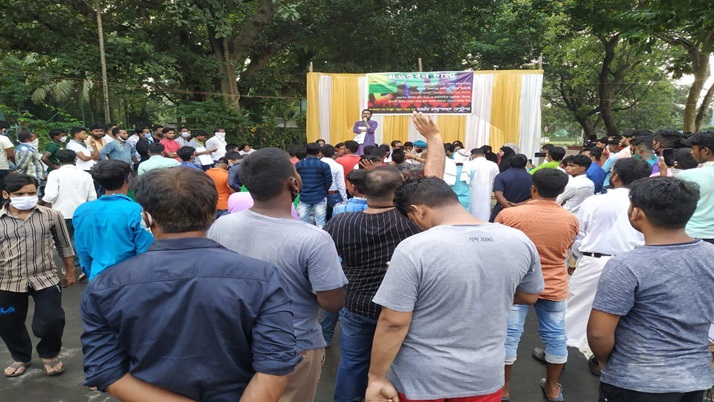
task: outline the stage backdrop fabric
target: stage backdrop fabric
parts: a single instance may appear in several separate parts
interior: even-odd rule
[[[496,152],[504,143],[518,143],[521,152],[532,158],[534,153],[539,151],[541,134],[541,101],[543,70],[524,70],[520,71],[474,71],[471,113],[466,115],[455,115],[433,114],[439,125],[445,142],[462,141],[468,149],[490,144]],[[353,125],[360,117],[361,110],[367,107],[369,99],[368,74],[341,74],[307,73],[307,140],[313,142],[320,138],[333,145],[354,138]],[[375,113],[371,119],[379,123],[376,133],[376,144],[389,143],[393,140],[414,141],[422,138],[416,130],[409,115],[388,115]]]

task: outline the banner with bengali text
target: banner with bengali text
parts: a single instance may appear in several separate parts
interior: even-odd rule
[[[383,73],[367,74],[368,95],[367,106],[374,114],[409,114],[415,111],[431,114],[472,114],[474,72],[459,71],[459,72],[425,72],[403,73]]]

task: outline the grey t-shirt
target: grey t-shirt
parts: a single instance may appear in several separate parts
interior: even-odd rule
[[[707,350],[707,336],[709,327],[714,315],[714,245],[699,241],[684,244],[659,246],[638,246],[633,251],[616,256],[607,262],[600,277],[597,293],[593,305],[593,309],[621,317],[615,332],[615,346],[601,377],[602,382],[625,389],[649,393],[682,393],[710,389],[714,383],[714,374],[711,368],[711,355]]]
[[[439,226],[405,239],[397,246],[384,279],[374,299],[375,303],[395,311],[413,313],[412,322],[403,344],[390,368],[389,379],[408,399],[427,400],[485,395],[498,391],[504,384],[503,372],[507,319],[516,291],[537,295],[545,288],[536,247],[522,232],[499,224],[477,225]]]
[[[332,290],[344,287],[348,282],[343,272],[333,240],[326,232],[314,226],[292,219],[281,219],[269,217],[247,210],[222,217],[215,222],[208,232],[208,237],[226,247],[243,255],[269,262],[278,267],[284,279],[286,292],[291,299],[294,318],[294,326],[298,352],[319,348],[326,346],[318,320],[319,306],[314,292]]]

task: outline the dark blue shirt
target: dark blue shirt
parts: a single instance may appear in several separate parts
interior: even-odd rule
[[[602,190],[606,175],[606,172],[594,161],[590,166],[586,172],[586,177],[590,179],[595,185],[594,190],[596,195],[602,191]]]
[[[82,338],[86,386],[95,386],[102,391],[128,373],[143,381],[186,396],[193,400],[234,402],[239,400],[247,385],[256,372],[283,376],[291,373],[301,359],[296,350],[291,303],[284,290],[279,271],[271,264],[237,254],[204,237],[180,239],[156,240],[147,252],[108,269],[88,285],[82,299],[81,312],[84,331]]]
[[[321,161],[315,156],[309,156],[303,160],[298,162],[295,166],[296,170],[300,174],[303,184],[303,188],[300,194],[300,202],[308,204],[315,204],[320,202],[327,197],[328,191],[332,183],[332,178],[330,166],[326,163]]]
[[[523,168],[510,168],[495,177],[493,191],[499,191],[503,192],[503,196],[510,202],[519,203],[531,198],[531,194],[530,189],[531,185],[532,175]],[[493,222],[498,214],[503,208],[498,202],[491,213],[490,221]]]
[[[229,167],[228,172],[229,175],[228,180],[228,186],[232,188],[235,192],[240,192],[242,187],[242,183],[239,177],[240,163]]]

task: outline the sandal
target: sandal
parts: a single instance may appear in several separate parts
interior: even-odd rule
[[[44,365],[43,369],[44,373],[48,376],[55,376],[59,375],[63,373],[65,369],[64,365],[60,359],[57,357],[52,359],[43,359],[43,365]]]
[[[14,377],[18,377],[24,374],[31,363],[30,362],[24,363],[18,362],[14,362],[6,368],[4,372],[4,376],[10,378]],[[8,369],[14,370],[10,373],[8,373]]]
[[[561,384],[557,384],[560,389],[558,397],[557,397],[553,399],[548,397],[548,396],[545,389],[546,378],[541,379],[541,380],[539,384],[543,394],[545,400],[551,402],[560,402],[564,401],[564,399],[562,391],[562,386]]]

